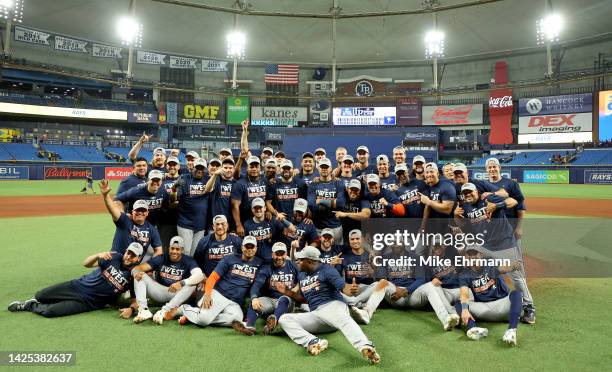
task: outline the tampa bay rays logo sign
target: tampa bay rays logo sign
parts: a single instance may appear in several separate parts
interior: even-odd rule
[[[362,80],[357,83],[355,87],[355,94],[358,96],[370,96],[374,94],[374,90],[373,86],[370,82],[366,80]]]

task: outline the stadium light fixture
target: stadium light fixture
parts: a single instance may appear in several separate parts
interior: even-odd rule
[[[8,21],[14,22],[21,23],[23,19],[24,0],[0,0],[0,17]]]
[[[126,16],[119,19],[117,23],[117,31],[123,45],[130,46],[137,48],[140,48],[142,45],[143,27],[135,18]]]
[[[444,56],[445,36],[443,32],[436,30],[432,30],[427,32],[424,40],[425,44],[425,54],[427,59],[435,58],[439,58]]]
[[[542,46],[551,43],[558,42],[561,31],[563,27],[563,18],[560,14],[552,13],[542,18],[537,21],[537,45]]]
[[[233,31],[227,35],[226,39],[227,43],[227,57],[235,59],[244,59],[245,57],[246,42],[246,38],[245,34],[239,31]]]

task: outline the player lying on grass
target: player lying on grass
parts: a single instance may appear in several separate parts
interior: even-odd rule
[[[34,298],[24,302],[14,301],[7,307],[10,312],[22,311],[29,311],[47,317],[58,317],[76,314],[101,309],[116,302],[120,295],[128,290],[132,283],[131,268],[140,261],[143,253],[143,246],[138,243],[133,243],[128,246],[123,255],[113,252],[104,252],[87,257],[82,264],[87,268],[97,267],[93,271],[79,278],[48,287],[37,292]]]
[[[520,269],[519,264],[515,262],[512,266],[502,266],[498,267],[486,266],[481,266],[478,260],[485,258],[486,250],[481,246],[467,247],[466,256],[468,260],[474,260],[472,265],[464,269],[460,274],[461,294],[460,302],[455,304],[456,311],[461,314],[462,323],[467,326],[467,336],[472,340],[478,340],[488,335],[488,329],[477,326],[476,319],[486,321],[509,321],[509,325],[502,338],[503,342],[513,346],[517,346],[517,329],[521,315],[522,303],[521,292],[517,290],[509,291],[500,274],[516,271]],[[474,300],[469,300],[471,290]]]
[[[311,312],[299,313],[288,313],[281,316],[279,320],[279,324],[289,337],[296,343],[306,348],[311,355],[317,355],[328,348],[328,341],[311,334],[340,330],[351,344],[372,364],[380,363],[380,357],[372,344],[356,322],[351,317],[348,309],[340,292],[349,287],[336,269],[329,265],[320,262],[320,253],[318,249],[307,245],[302,251],[296,253],[299,270],[299,292],[294,292],[280,283],[276,287],[278,292],[293,299],[298,302],[307,302]]]

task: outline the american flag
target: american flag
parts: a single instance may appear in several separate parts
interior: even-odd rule
[[[298,85],[299,69],[299,65],[287,64],[266,64],[265,71],[265,83],[270,84],[279,84],[294,85]]]

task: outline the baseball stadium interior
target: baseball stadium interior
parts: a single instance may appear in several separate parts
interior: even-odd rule
[[[610,362],[609,340],[601,332],[610,306],[612,213],[612,3],[606,0],[0,0],[0,226],[18,242],[6,254],[15,267],[5,281],[0,318],[9,331],[0,338],[0,369],[17,364],[41,365],[40,352],[62,353],[52,363],[84,370],[101,370],[108,338],[119,371],[144,367],[130,351],[136,341],[144,350],[136,353],[161,370],[203,367],[194,357],[203,348],[212,368],[238,370],[237,347],[251,356],[255,371],[299,367],[324,370],[368,368],[368,362],[390,370],[473,370],[477,358],[483,370],[606,370]],[[516,260],[490,274],[494,295],[457,274],[456,292],[443,292],[435,274],[419,286],[376,276],[362,282],[350,277],[359,249],[374,257],[365,226],[377,226],[381,218],[404,221],[418,231],[457,232],[486,209],[487,223],[497,219],[508,225],[486,229],[509,235],[458,255],[500,258],[509,250]],[[558,234],[570,229],[583,252],[563,247],[563,258],[551,265],[552,249],[543,248],[540,234]],[[106,277],[123,306],[85,294]],[[281,290],[274,286],[277,252],[294,278]],[[201,253],[220,239],[235,247],[215,258],[216,269]],[[134,234],[143,202],[152,239]],[[174,259],[172,250],[180,248],[182,274],[163,272]],[[270,293],[261,298],[252,284],[258,269]],[[314,272],[332,298],[310,293]],[[332,237],[335,254],[325,264],[324,235]],[[65,299],[62,310],[44,302],[55,295]],[[238,266],[251,281],[247,287],[233,276]],[[342,331],[329,336],[317,333],[325,325]],[[263,223],[281,236],[261,237]],[[478,301],[505,302],[481,311]],[[172,293],[153,298],[157,285]],[[348,287],[334,292],[336,276]],[[110,269],[121,272],[111,280],[103,275]],[[182,349],[165,360],[163,350]],[[150,191],[154,180],[161,181],[161,191]],[[579,323],[570,313],[578,311],[586,318]],[[567,262],[579,262],[581,269],[569,270]],[[273,363],[274,349],[286,355]],[[283,182],[297,186],[283,194]],[[213,315],[205,315],[222,304],[226,307]],[[585,226],[566,226],[580,218]],[[147,162],[140,174],[137,163]]]

